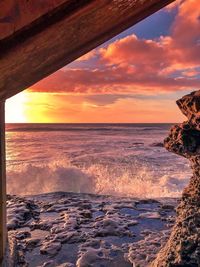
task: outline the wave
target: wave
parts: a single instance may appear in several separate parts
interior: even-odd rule
[[[48,131],[46,132],[53,131],[124,131],[124,127],[123,129],[117,128],[98,128],[90,127],[92,128],[81,127],[79,128],[75,127],[67,128],[45,127],[29,127],[27,128],[21,127],[17,128],[9,128],[5,130],[8,132],[41,132]]]
[[[164,147],[164,142],[155,142],[151,144],[150,145],[150,146],[155,147]]]
[[[132,130],[137,131],[141,131],[162,130],[168,129],[170,124],[133,124],[111,124],[100,124],[102,123],[96,124],[91,124],[93,123],[85,124],[27,124],[21,123],[23,124],[7,124],[6,127],[6,131],[9,132],[41,132],[58,131],[128,131]]]
[[[94,164],[88,167],[84,167],[80,168],[73,165],[69,162],[59,162],[61,161],[42,165],[36,164],[37,165],[30,164],[19,166],[17,170],[16,168],[8,170],[7,178],[8,180],[8,193],[11,194],[28,195],[60,191],[82,193],[87,193],[111,195],[116,196],[139,197],[145,198],[172,197],[179,197],[183,189],[188,181],[188,177],[176,177],[168,175],[161,175],[155,179],[156,174],[157,176],[156,170],[152,170],[151,167],[145,164],[137,164],[137,162],[128,168],[122,167],[114,167],[97,164]]]

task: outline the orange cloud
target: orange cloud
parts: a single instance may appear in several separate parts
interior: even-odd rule
[[[183,66],[190,67],[195,67],[200,65],[200,52],[199,54],[200,46],[200,31],[199,33],[200,25],[200,0],[187,0],[180,6],[179,11],[177,15],[173,24],[172,31],[172,38],[171,49],[176,52],[177,57],[175,59],[178,63],[178,61],[182,62]]]
[[[147,93],[150,91],[158,92],[165,91],[165,92],[198,88],[200,80],[195,78],[191,79],[184,77],[179,77],[175,78],[164,75],[160,75],[152,70],[151,73],[147,71],[148,66],[145,73],[141,68],[134,71],[131,67],[127,66],[122,67],[110,68],[106,68],[103,70],[96,70],[98,71],[76,69],[76,70],[59,71],[55,74],[43,80],[30,89],[31,91],[44,92],[62,92],[85,93],[109,93],[113,92],[134,93]]]
[[[79,61],[87,61],[94,57],[96,58],[96,65],[92,68],[68,68],[59,71],[38,83],[31,88],[32,91],[45,92],[62,92],[85,93],[102,93],[115,92],[142,93],[146,94],[150,92],[188,90],[194,90],[199,88],[200,82],[199,74],[200,62],[200,35],[199,31],[200,27],[200,0],[189,0],[183,1],[179,4],[177,14],[171,29],[171,35],[152,40],[139,39],[135,34],[116,41],[103,48],[98,49],[79,59]]]
[[[200,31],[199,33],[200,25],[200,0],[186,0],[179,7],[177,15],[171,29],[171,36],[163,37],[162,36],[158,39],[154,40],[149,40],[139,39],[134,35],[126,37],[113,43],[106,48],[101,49],[101,54],[104,60],[108,61],[112,64],[133,64],[137,66],[142,66],[144,70],[160,71],[161,70],[169,69],[172,71],[180,70],[190,68],[200,67]]]

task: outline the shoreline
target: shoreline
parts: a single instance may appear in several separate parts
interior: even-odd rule
[[[57,192],[28,196],[8,196],[8,229],[9,237],[14,238],[18,249],[17,262],[18,266],[42,267],[65,266],[73,267],[102,266],[116,267],[116,265],[122,267],[130,267],[135,265],[146,266],[155,258],[157,253],[169,237],[176,216],[175,209],[179,201],[177,198],[143,199],[100,195],[81,193]]]

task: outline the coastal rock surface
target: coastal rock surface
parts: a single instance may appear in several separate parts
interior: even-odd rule
[[[59,192],[27,197],[9,196],[7,204],[8,208],[8,228],[9,238],[15,245],[11,254],[15,256],[15,266],[20,267],[90,267],[116,267],[149,266],[150,262],[155,258],[157,253],[168,239],[175,220],[175,209],[177,205],[178,199],[161,199],[157,200],[147,199],[139,199],[77,193],[65,193]]]
[[[183,267],[200,267],[200,91],[197,91],[185,96],[176,102],[177,104],[184,115],[187,116],[188,120],[178,125],[173,126],[169,135],[165,140],[164,144],[167,149],[172,152],[185,157],[185,158],[189,159],[193,173],[192,177],[189,184],[183,192],[182,199],[177,209],[177,220],[170,237],[165,247],[161,250],[156,259],[151,266],[154,267],[176,267],[174,266]]]

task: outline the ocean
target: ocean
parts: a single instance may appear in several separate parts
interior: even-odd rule
[[[9,194],[22,195],[27,195],[61,191],[81,193],[89,193],[109,195],[148,198],[171,197],[179,197],[183,189],[186,185],[191,175],[191,171],[187,160],[181,157],[168,152],[162,145],[163,139],[168,135],[171,124],[6,124],[7,176],[7,190]]]

